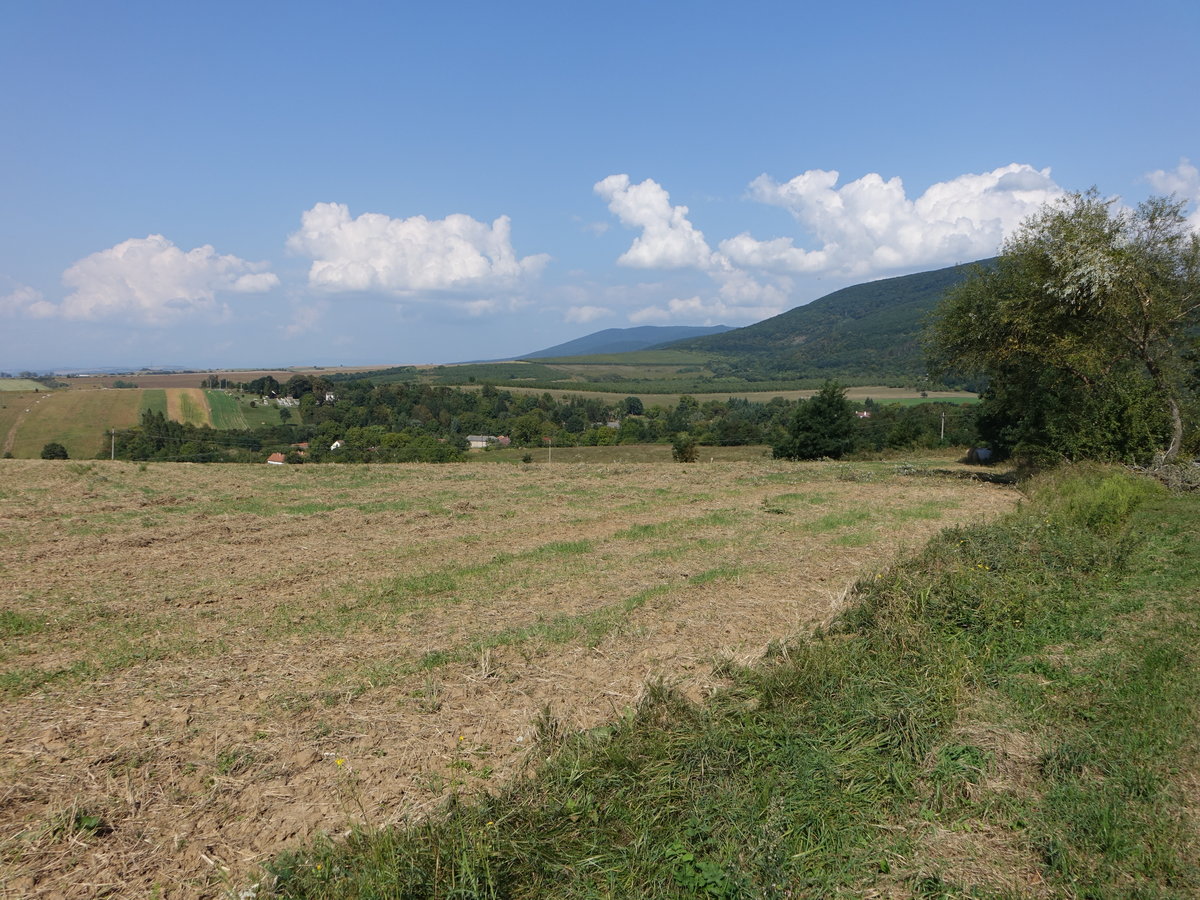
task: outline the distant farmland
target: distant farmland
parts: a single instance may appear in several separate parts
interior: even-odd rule
[[[138,388],[105,389],[99,379],[71,379],[71,390],[0,391],[0,439],[4,450],[19,458],[37,458],[46,442],[62,442],[72,458],[91,458],[107,446],[105,432],[137,426],[142,410],[161,413],[171,420],[226,430],[250,429],[265,425],[280,425],[279,408],[223,390],[199,388],[199,373],[186,373],[191,384],[164,385],[165,380],[184,381],[184,375],[138,377]],[[847,396],[857,403],[869,397],[881,403],[912,404],[929,401],[975,403],[977,396],[963,392],[929,392],[923,396],[918,390],[874,386],[848,388]],[[813,396],[815,390],[778,390],[762,391],[732,390],[708,394],[692,394],[700,403],[737,397],[764,404],[777,396],[792,401]],[[648,406],[675,407],[681,395],[633,391]],[[509,387],[504,390],[525,394],[579,395],[579,391]],[[629,394],[588,392],[586,396],[609,402],[621,401]],[[464,390],[482,386],[460,385]],[[6,379],[8,385],[18,380]]]
[[[111,428],[127,428],[137,424],[141,409],[141,391],[58,391],[33,394],[5,394],[5,404],[11,408],[15,398],[23,398],[26,402],[9,421],[9,427],[5,439],[5,450],[20,458],[33,458],[39,456],[45,443],[60,442],[72,458],[93,458],[105,447],[104,431]]]
[[[269,424],[279,424],[279,411],[275,406],[251,405],[221,390],[203,390],[197,387],[169,387],[144,389],[104,389],[57,391],[5,391],[0,394],[0,444],[16,458],[37,458],[47,442],[63,443],[72,459],[93,458],[108,447],[106,433],[112,429],[125,429],[136,426],[143,411],[159,412],[176,421],[225,429],[247,429]]]

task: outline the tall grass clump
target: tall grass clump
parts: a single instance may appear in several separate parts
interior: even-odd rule
[[[1032,487],[1020,511],[996,523],[945,531],[919,555],[857,585],[847,610],[825,630],[778,645],[756,666],[722,666],[728,686],[702,705],[692,704],[668,684],[650,684],[638,705],[604,728],[565,736],[532,751],[538,767],[493,795],[452,799],[442,813],[405,827],[361,831],[273,861],[273,896],[295,898],[785,897],[851,895],[968,896],[919,864],[921,830],[981,787],[992,755],[954,733],[973,697],[1010,690],[1049,647],[1105,639],[1107,623],[1098,598],[1119,577],[1139,544],[1128,527],[1138,505],[1156,498],[1156,489],[1112,471],[1090,470],[1077,477],[1055,475]],[[1052,807],[1036,792],[989,812],[988,828],[1030,832],[1016,843],[1038,843],[1045,877],[1071,883],[1098,838],[1070,836],[1088,816],[1104,823],[1115,815],[1077,783],[1094,736],[1045,757],[1047,795],[1064,797]],[[979,896],[1009,895],[994,884]],[[1033,697],[1029,709],[1045,708],[1045,700]]]

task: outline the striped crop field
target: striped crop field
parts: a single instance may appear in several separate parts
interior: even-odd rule
[[[199,388],[167,388],[166,392],[167,396],[167,414],[170,419],[184,423],[199,426],[212,424],[208,402],[205,391]]]

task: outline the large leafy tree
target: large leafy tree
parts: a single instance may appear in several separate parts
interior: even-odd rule
[[[1179,453],[1184,433],[1185,350],[1194,337],[1200,309],[1200,237],[1189,228],[1181,202],[1157,196],[1129,211],[1092,191],[1067,195],[1043,208],[1008,239],[998,260],[949,291],[926,336],[933,369],[986,376],[990,382],[979,422],[1003,449],[1044,449],[1069,455],[1126,458],[1158,450],[1169,460]]]
[[[826,382],[819,392],[807,400],[799,403],[784,438],[773,446],[774,458],[797,459],[839,458],[851,449],[854,443],[855,414],[841,386],[833,382]]]

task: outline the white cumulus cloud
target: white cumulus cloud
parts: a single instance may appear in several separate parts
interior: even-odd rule
[[[35,303],[31,309],[38,315],[56,315],[69,319],[91,320],[127,314],[150,324],[162,324],[194,312],[224,313],[226,308],[216,300],[218,292],[257,293],[276,287],[279,283],[277,276],[266,271],[267,263],[253,263],[231,255],[218,255],[210,244],[185,252],[161,235],[153,234],[143,239],[130,239],[81,259],[64,272],[62,282],[73,291],[59,304]]]
[[[886,180],[873,172],[838,188],[839,172],[812,169],[781,184],[764,174],[751,183],[749,191],[752,198],[787,209],[820,246],[809,249],[795,246],[791,236],[760,241],[745,233],[720,243],[720,252],[735,266],[789,273],[829,273],[855,277],[912,266],[950,264],[996,253],[1004,237],[1045,203],[1064,193],[1051,177],[1049,170],[1016,163],[984,173],[963,175],[931,186],[920,196],[910,200],[900,177]]]
[[[1189,221],[1194,230],[1200,231],[1200,170],[1186,158],[1182,158],[1176,169],[1169,171],[1157,170],[1146,175],[1146,179],[1158,193],[1169,195],[1174,195],[1177,199],[1185,201],[1193,208]]]
[[[671,206],[668,191],[650,178],[638,184],[632,184],[627,174],[613,174],[595,184],[594,192],[608,203],[608,207],[626,227],[642,230],[629,249],[617,259],[620,264],[637,268],[708,268],[714,264],[714,256],[703,235],[687,218],[687,206]]]
[[[379,213],[364,213],[352,219],[348,206],[338,203],[318,203],[302,215],[301,228],[288,238],[288,248],[313,260],[309,273],[309,285],[330,292],[375,290],[399,295],[419,291],[463,290],[512,286],[524,277],[536,275],[550,258],[543,254],[518,259],[511,243],[509,217],[501,216],[490,225],[458,213],[437,221],[418,216],[399,220]]]
[[[41,292],[31,286],[19,284],[10,292],[0,297],[0,314],[7,315],[24,315],[34,318],[44,318],[54,315],[57,308],[45,300]]]
[[[590,305],[570,306],[563,315],[566,322],[585,324],[607,316],[611,314],[611,310],[605,307]]]
[[[665,305],[652,305],[629,313],[628,320],[636,324],[659,323],[682,321],[706,325],[726,324],[731,319],[743,319],[749,315],[754,320],[768,317],[782,311],[774,308],[758,309],[738,304],[731,304],[720,298],[703,298],[699,295],[688,298],[677,298],[669,300]]]

